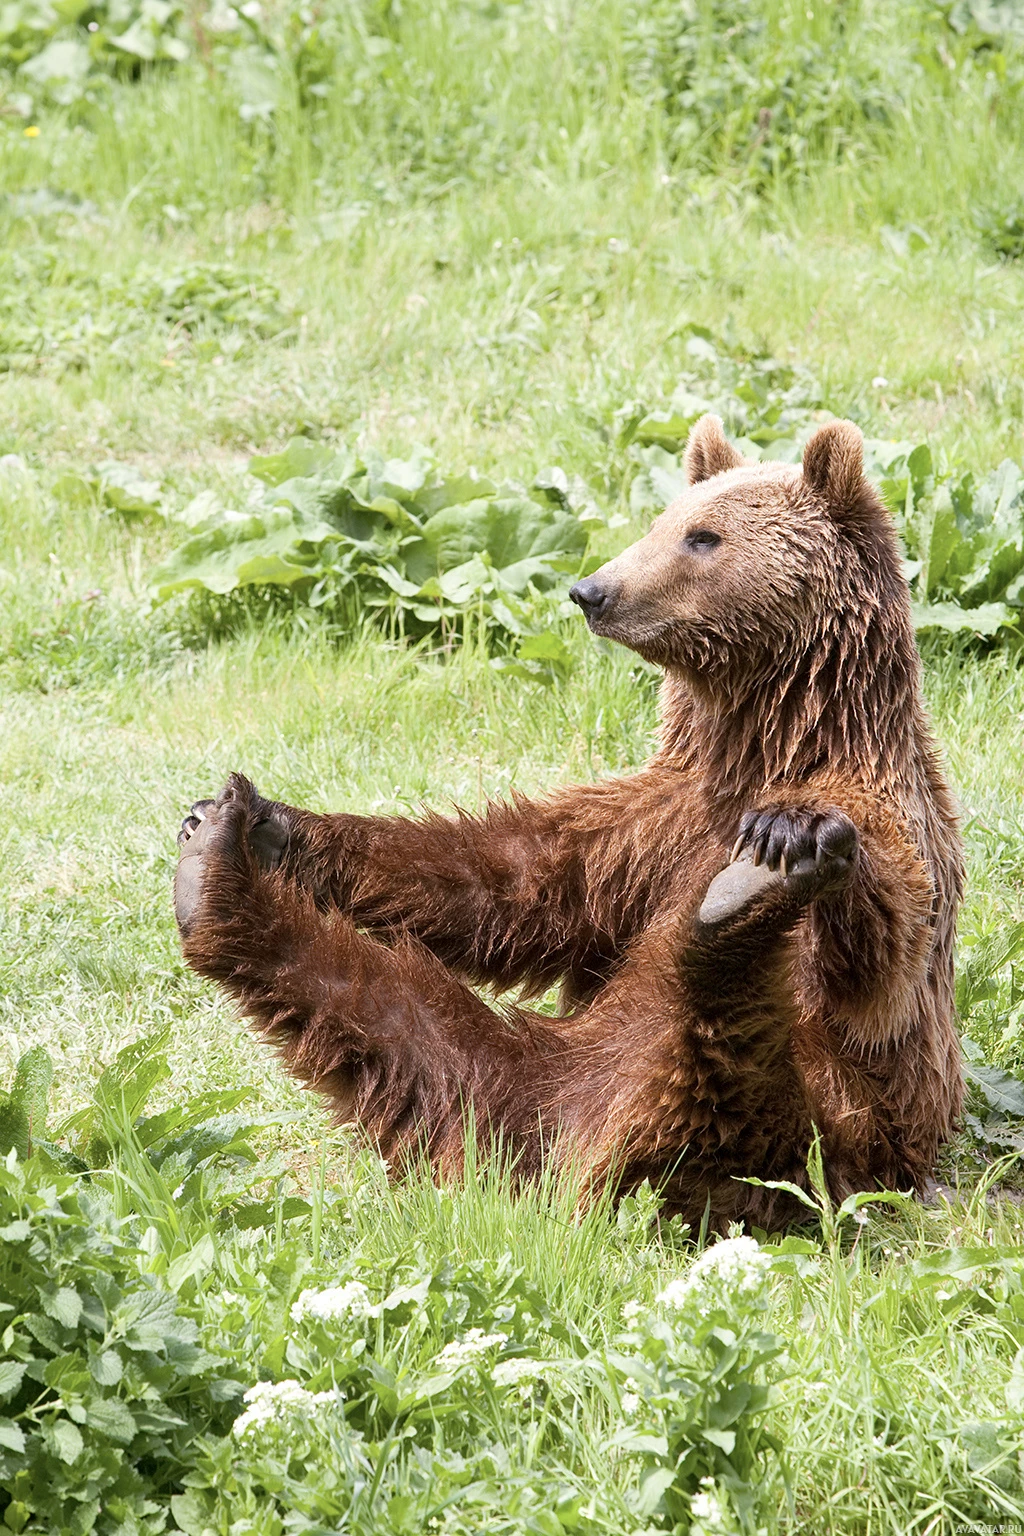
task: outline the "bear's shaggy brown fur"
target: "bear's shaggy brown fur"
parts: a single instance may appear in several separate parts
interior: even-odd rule
[[[785,1214],[772,1195],[742,1178],[805,1181],[808,1148],[816,1125],[833,1189],[922,1186],[960,1108],[962,1069],[953,1021],[952,948],[963,870],[956,816],[923,711],[908,599],[890,519],[863,476],[860,432],[840,421],[817,430],[799,466],[745,463],[728,443],[715,416],[695,425],[685,458],[690,488],[637,543],[572,591],[593,629],[664,667],[660,749],[638,774],[468,813],[415,820],[311,814],[262,799],[237,775],[215,801],[199,802],[184,824],[176,901],[188,963],[229,991],[294,1073],[328,1098],[339,1121],[355,1119],[390,1159],[423,1146],[438,1168],[458,1169],[469,1105],[482,1141],[499,1133],[529,1175],[547,1153],[580,1162],[593,1182],[614,1175],[621,1190],[650,1177],[687,1219],[770,1221]],[[534,993],[562,981],[564,1016],[488,1007],[470,984]]]

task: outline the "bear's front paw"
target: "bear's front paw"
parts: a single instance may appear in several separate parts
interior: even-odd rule
[[[730,864],[745,856],[756,866],[766,865],[769,870],[779,872],[785,879],[789,873],[810,873],[813,868],[819,877],[844,875],[855,861],[858,844],[858,834],[853,822],[839,809],[818,811],[782,806],[771,806],[759,811],[747,811],[741,818],[737,837],[730,856]]]
[[[174,909],[179,928],[186,935],[193,922],[202,897],[206,870],[212,851],[223,852],[231,845],[242,841],[260,868],[270,870],[277,868],[285,857],[290,841],[290,828],[282,807],[263,799],[249,781],[234,773],[217,798],[195,802],[182,823],[177,839],[180,851],[174,886]]]

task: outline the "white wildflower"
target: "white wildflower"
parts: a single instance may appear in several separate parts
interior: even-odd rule
[[[370,1315],[371,1305],[367,1288],[356,1280],[339,1287],[333,1287],[320,1291],[305,1288],[291,1308],[291,1319],[297,1323],[308,1317],[327,1322],[340,1321],[348,1317],[362,1318]]]
[[[752,1297],[760,1293],[771,1270],[771,1261],[760,1249],[756,1241],[749,1237],[737,1237],[720,1241],[703,1253],[684,1275],[670,1282],[657,1297],[658,1302],[671,1307],[682,1308],[698,1297],[713,1293],[727,1292],[736,1298]]]
[[[640,1399],[639,1394],[632,1392],[626,1392],[621,1395],[620,1400],[623,1413],[628,1416],[632,1416],[638,1412],[640,1405]]]
[[[516,1385],[543,1376],[544,1372],[542,1363],[536,1360],[527,1358],[514,1358],[496,1363],[493,1369],[492,1375],[495,1386],[504,1387]]]
[[[437,1357],[438,1363],[452,1369],[456,1369],[477,1359],[491,1349],[497,1347],[506,1342],[508,1335],[500,1332],[488,1334],[477,1328],[469,1329],[460,1339],[454,1341],[442,1349]]]
[[[637,1321],[644,1310],[642,1303],[634,1299],[628,1301],[623,1305],[622,1312],[623,1318],[628,1325]]]
[[[724,1507],[719,1493],[712,1479],[705,1477],[701,1482],[699,1491],[691,1497],[690,1512],[693,1519],[702,1522],[710,1533],[729,1529],[728,1512]]]
[[[231,1431],[237,1439],[259,1430],[272,1421],[282,1419],[291,1409],[310,1406],[317,1400],[294,1379],[287,1379],[276,1383],[259,1382],[245,1392],[243,1401],[249,1406],[235,1421]]]

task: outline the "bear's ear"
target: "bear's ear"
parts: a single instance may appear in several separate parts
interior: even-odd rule
[[[821,427],[808,439],[803,456],[802,467],[804,481],[837,511],[849,510],[858,502],[863,488],[863,433],[854,423],[844,420],[835,420]]]
[[[693,485],[706,480],[719,473],[739,466],[743,461],[742,456],[725,438],[722,421],[717,415],[707,414],[696,421],[690,432],[685,453],[684,465],[688,484]]]

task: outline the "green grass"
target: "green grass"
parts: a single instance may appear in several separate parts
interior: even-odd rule
[[[324,1155],[330,1197],[316,1215],[254,1239],[221,1239],[196,1292],[211,1317],[217,1296],[265,1268],[282,1297],[362,1262],[370,1276],[512,1254],[553,1311],[603,1349],[628,1298],[648,1299],[689,1261],[675,1236],[597,1215],[575,1225],[550,1192],[513,1198],[499,1180],[439,1192],[423,1177],[393,1193],[251,1041],[222,1000],[182,967],[169,902],[176,827],[187,805],[241,768],[266,792],[307,806],[382,813],[483,800],[632,768],[648,755],[655,721],[655,679],[633,659],[564,624],[575,665],[568,682],[545,688],[498,675],[472,645],[446,658],[388,643],[370,629],[343,636],[308,611],[181,604],[147,610],[145,576],[177,539],[159,520],[124,520],[60,478],[117,457],[161,479],[178,504],[202,488],[237,493],[248,453],[275,449],[296,432],[405,452],[418,439],[443,462],[527,478],[552,461],[585,476],[609,510],[627,505],[627,465],[608,428],[626,400],[659,400],[686,365],[686,320],[763,342],[820,378],[827,403],[877,435],[927,441],[983,472],[1019,450],[1024,262],[998,262],[977,233],[976,211],[1010,202],[1024,179],[1022,57],[1013,47],[974,54],[953,32],[941,34],[955,69],[935,62],[939,23],[913,6],[856,5],[837,71],[898,70],[902,103],[887,126],[856,127],[850,150],[820,145],[801,166],[766,179],[719,140],[680,150],[671,111],[637,75],[636,37],[669,6],[417,4],[379,22],[394,44],[359,102],[342,79],[314,114],[292,101],[270,124],[243,125],[227,85],[197,67],[112,87],[102,101],[40,111],[36,138],[11,114],[1,117],[0,314],[0,448],[26,464],[0,471],[0,1079],[36,1043],[53,1053],[59,1114],[84,1104],[100,1070],[127,1041],[171,1024],[169,1102],[223,1085],[253,1085],[258,1107],[295,1116],[263,1137],[309,1193]],[[784,1450],[765,1477],[758,1520],[770,1532],[940,1532],[967,1518],[995,1525],[1024,1509],[1020,1396],[1006,1393],[1022,1332],[1020,1261],[938,1288],[914,1278],[912,1263],[946,1249],[1023,1247],[1017,1206],[975,1190],[986,1154],[965,1134],[944,1169],[963,1186],[949,1207],[874,1215],[857,1237],[826,1242],[805,1273],[778,1280],[772,1324],[790,1354],[772,1421]],[[925,678],[939,740],[964,806],[970,877],[960,941],[973,954],[1022,920],[1024,671],[1015,652],[933,647]],[[279,292],[285,325],[203,323],[192,336],[131,298],[140,269],[167,275],[193,262],[223,265]],[[637,1467],[601,1449],[617,1422],[604,1397],[584,1392],[565,1413],[564,1476],[607,1495],[592,1528],[638,1532],[646,1521],[622,1513]],[[1005,967],[966,1023],[991,1063],[1024,1074],[1024,1003],[1019,980]],[[763,4],[776,54],[829,30],[824,4]],[[514,1471],[543,1484],[552,1473],[527,1420],[507,1431]],[[553,1530],[512,1509],[512,1495],[452,1530]],[[241,1491],[223,1496],[237,1532],[280,1530]],[[43,187],[89,201],[77,211],[38,212],[19,195]],[[271,1329],[239,1357],[252,1376],[271,1373]],[[990,1424],[1010,1458],[992,1468]],[[401,1531],[397,1516],[377,1511],[375,1529]],[[608,549],[636,531],[601,533]]]

